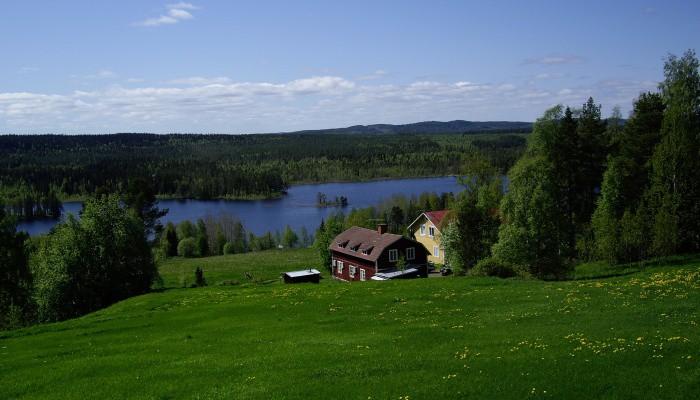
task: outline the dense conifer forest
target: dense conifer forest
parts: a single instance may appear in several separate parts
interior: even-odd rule
[[[476,154],[482,154],[504,173],[524,151],[525,134],[493,134],[390,134],[386,135],[336,134],[199,135],[177,134],[168,135],[130,134],[66,136],[60,135],[19,136],[11,135],[0,136],[0,194],[4,199],[8,212],[26,219],[55,215],[55,199],[83,198],[98,193],[122,193],[131,181],[145,178],[152,180],[158,196],[204,199],[221,198],[270,198],[281,195],[290,184],[307,182],[360,181],[388,177],[436,176],[461,173],[466,159]]]

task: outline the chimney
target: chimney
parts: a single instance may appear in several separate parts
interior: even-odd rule
[[[377,230],[379,234],[383,234],[387,232],[388,228],[388,225],[384,223],[381,223],[377,225]]]

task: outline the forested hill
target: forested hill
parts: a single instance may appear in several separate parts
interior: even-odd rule
[[[358,125],[342,128],[297,131],[292,133],[323,133],[346,134],[426,134],[449,133],[479,133],[502,132],[512,132],[527,133],[531,132],[533,124],[531,122],[509,121],[476,121],[454,120],[445,122],[435,121],[427,121],[415,123],[395,125],[389,124]]]
[[[479,154],[504,173],[520,155],[525,146],[525,135],[520,133],[484,134],[295,134],[220,135],[151,134],[0,136],[0,198],[11,211],[24,217],[31,217],[32,204],[47,202],[55,197],[65,199],[123,190],[132,179],[139,178],[153,179],[156,192],[162,196],[206,199],[213,198],[268,198],[282,194],[290,184],[306,182],[359,181],[372,179],[446,175],[463,173],[464,163]],[[50,205],[41,209],[51,209]]]

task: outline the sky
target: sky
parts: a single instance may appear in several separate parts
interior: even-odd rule
[[[617,105],[626,115],[640,92],[654,90],[663,78],[663,63],[668,54],[681,54],[688,49],[700,50],[700,1],[407,1],[265,1],[166,1],[134,0],[108,1],[22,1],[3,2],[0,8],[0,133],[69,133],[73,134],[129,132],[257,133],[329,128],[378,123],[400,124],[429,120],[492,120],[533,121],[555,103],[579,107],[591,95],[607,115]]]

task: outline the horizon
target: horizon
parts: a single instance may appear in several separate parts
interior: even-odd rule
[[[124,132],[174,133],[179,132],[235,134],[277,133],[379,124],[401,125],[427,121],[534,121],[548,108],[559,103],[578,108],[591,95],[607,117],[617,105],[626,119],[636,97],[644,91],[655,91],[663,76],[663,60],[669,54],[679,54],[698,47],[700,4],[683,2],[629,1],[610,4],[600,1],[562,6],[553,0],[530,5],[515,2],[499,5],[447,1],[436,4],[424,2],[336,4],[265,2],[231,4],[219,1],[130,1],[108,4],[79,1],[63,4],[35,1],[6,4],[0,31],[6,53],[0,69],[0,134],[104,134]]]

